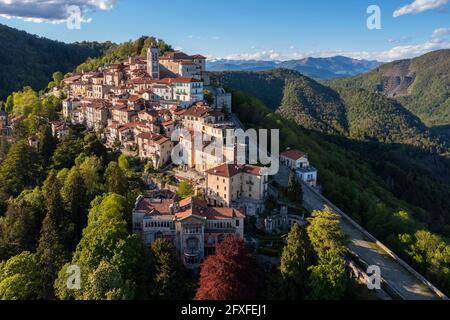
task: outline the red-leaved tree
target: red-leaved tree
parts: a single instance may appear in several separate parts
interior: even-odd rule
[[[246,248],[244,241],[234,236],[228,236],[216,249],[216,255],[208,257],[203,263],[201,267],[199,286],[195,298],[197,300],[251,300],[256,299],[259,273],[255,261]]]

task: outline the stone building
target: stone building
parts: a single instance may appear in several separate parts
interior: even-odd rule
[[[207,202],[194,198],[177,201],[173,193],[166,191],[158,191],[148,196],[141,196],[137,199],[133,213],[133,232],[141,237],[145,245],[149,246],[158,238],[167,240],[175,245],[179,256],[187,267],[197,268],[206,256],[215,255],[215,248],[226,236],[231,234],[243,239],[244,235],[244,223],[245,215],[242,210],[231,208],[220,208],[208,207]]]
[[[214,206],[223,207],[234,207],[244,209],[247,215],[256,215],[262,213],[265,208],[265,201],[268,195],[268,176],[263,174],[263,167],[247,165],[224,164],[206,171],[206,195],[209,203]]]

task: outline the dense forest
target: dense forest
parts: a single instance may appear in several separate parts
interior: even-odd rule
[[[13,91],[19,90],[26,86],[30,86],[36,90],[46,87],[50,79],[53,72],[60,71],[64,73],[71,71],[78,65],[90,57],[97,57],[102,55],[103,51],[109,47],[112,43],[106,43],[102,44],[94,42],[85,42],[68,44],[43,38],[0,24],[0,41],[1,45],[0,56],[0,99],[3,99]]]

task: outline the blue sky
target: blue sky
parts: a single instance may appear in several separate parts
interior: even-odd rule
[[[69,42],[88,40],[123,42],[144,35],[153,35],[163,39],[177,48],[190,53],[202,53],[212,58],[265,59],[283,60],[308,56],[329,56],[341,54],[359,58],[376,59],[385,61],[416,56],[432,50],[450,47],[450,5],[449,0],[303,0],[227,0],[196,0],[190,4],[181,0],[162,1],[146,0],[0,0],[0,23],[53,39]],[[82,9],[84,22],[79,30],[69,30],[65,24],[66,5],[77,4]],[[369,30],[366,25],[368,16],[366,12],[368,5],[378,5],[381,10],[381,30]]]

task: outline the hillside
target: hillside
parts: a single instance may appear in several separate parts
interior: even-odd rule
[[[348,134],[349,126],[346,108],[339,96],[335,91],[321,85],[313,80],[298,74],[293,74],[286,78],[284,89],[283,98],[277,112],[282,115],[287,119],[292,120],[306,128],[318,130],[322,132],[335,133],[346,135]]]
[[[382,63],[374,61],[352,59],[344,56],[336,56],[327,58],[317,58],[311,57],[297,60],[279,61],[240,60],[215,60],[208,62],[208,70],[213,71],[266,71],[278,68],[283,68],[297,71],[307,76],[316,80],[325,80],[343,77],[349,77],[372,70]]]
[[[384,143],[397,143],[420,147],[429,150],[441,149],[441,142],[431,136],[427,128],[419,119],[397,102],[377,94],[366,91],[340,87],[339,90],[334,90],[294,71],[282,69],[277,69],[272,71],[258,72],[230,72],[214,73],[212,78],[216,81],[227,87],[235,88],[256,97],[265,103],[272,111],[276,111],[284,117],[308,129],[316,130],[325,133],[336,133],[348,137],[360,140],[377,141]]]
[[[80,43],[68,44],[43,38],[0,24],[0,41],[2,48],[0,51],[0,99],[4,98],[13,91],[19,90],[26,86],[30,86],[38,90],[46,87],[51,78],[53,72],[57,71],[66,72],[72,71],[74,67],[86,60],[89,57],[95,57],[100,55],[108,44],[90,43],[86,42]]]
[[[417,159],[425,159],[429,162],[436,161],[436,165],[429,169],[439,172],[450,172],[450,165],[441,171],[437,164],[445,166],[445,162],[435,157],[430,159],[428,154],[404,146],[400,152],[395,152],[387,145],[370,142],[361,142],[325,135],[315,131],[307,130],[271,110],[259,99],[241,91],[231,90],[233,94],[233,110],[248,128],[272,128],[280,130],[280,141],[282,150],[287,147],[300,149],[307,153],[311,161],[318,170],[320,183],[323,187],[323,194],[339,207],[349,214],[359,223],[391,248],[415,268],[447,292],[450,290],[447,268],[441,263],[441,258],[432,261],[433,267],[424,266],[423,255],[410,251],[417,232],[425,232],[424,236],[431,238],[423,243],[423,248],[428,248],[430,241],[443,250],[448,249],[448,241],[422,230],[431,230],[447,237],[450,231],[450,182],[441,182],[417,165]]]
[[[349,131],[350,137],[361,140],[374,139],[384,143],[400,143],[419,147],[436,146],[438,142],[430,138],[430,134],[427,127],[421,121],[421,120],[412,114],[396,101],[375,93],[369,92],[363,89],[341,89],[336,92],[338,92],[346,107],[350,127]]]
[[[329,82],[329,85],[335,88],[363,88],[372,92],[378,92],[388,97],[395,99],[417,116],[428,126],[433,126],[446,125],[450,124],[450,49],[432,52],[413,59],[397,61],[383,65],[367,73],[351,78],[334,80]]]
[[[111,44],[104,52],[101,56],[94,58],[90,58],[83,63],[77,66],[76,71],[77,72],[97,70],[98,68],[110,63],[121,62],[125,61],[131,56],[139,56],[146,57],[147,50],[151,45],[160,47],[162,54],[166,52],[173,51],[173,48],[164,41],[151,36],[142,36],[136,40],[132,40],[119,44]]]

